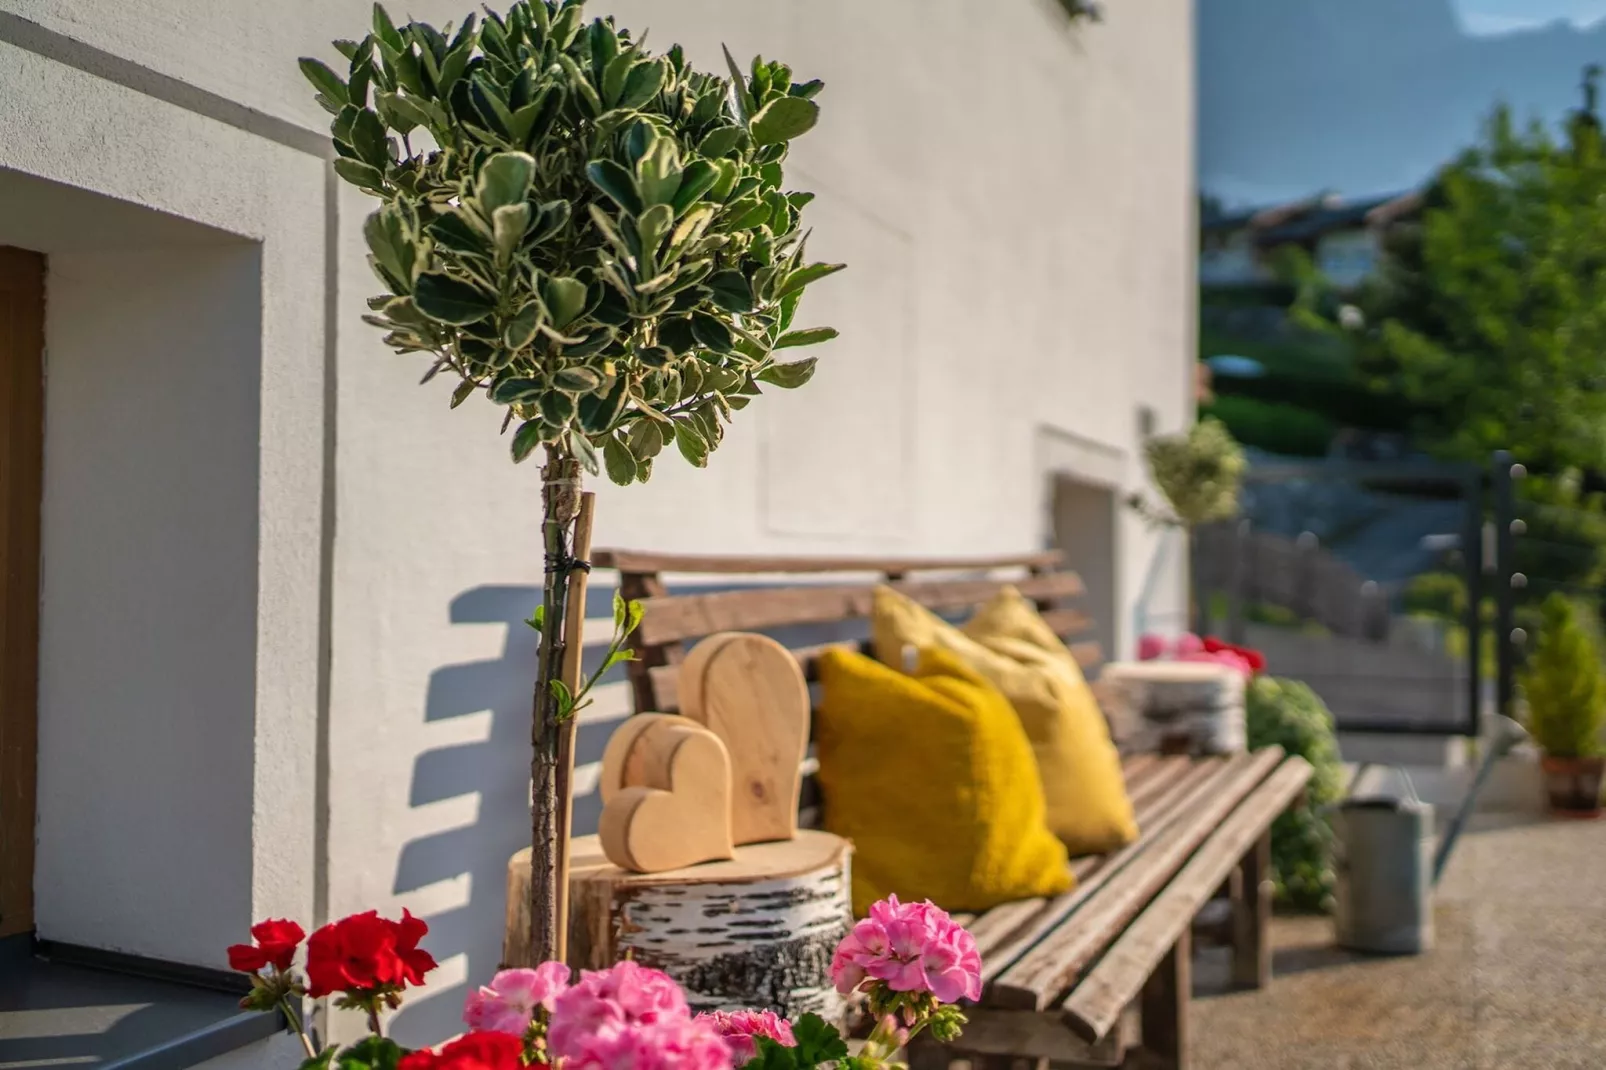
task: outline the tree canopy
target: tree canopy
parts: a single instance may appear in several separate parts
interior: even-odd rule
[[[1570,116],[1559,137],[1537,121],[1520,127],[1505,106],[1495,109],[1480,141],[1442,169],[1427,189],[1421,218],[1392,231],[1380,273],[1364,284],[1344,318],[1357,347],[1359,366],[1377,390],[1406,398],[1418,407],[1423,443],[1445,456],[1482,461],[1494,449],[1511,449],[1529,465],[1545,469],[1606,469],[1606,159],[1594,93],[1598,69],[1585,71],[1583,106]]]

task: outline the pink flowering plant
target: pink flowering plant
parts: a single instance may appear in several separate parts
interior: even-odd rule
[[[1260,652],[1251,648],[1232,644],[1211,636],[1201,637],[1190,633],[1182,635],[1172,643],[1160,636],[1148,634],[1141,637],[1138,644],[1138,656],[1140,660],[1168,660],[1222,665],[1250,678],[1260,675],[1266,668],[1265,658]]]
[[[305,979],[294,963],[304,931],[292,921],[272,920],[252,927],[253,942],[229,948],[230,964],[253,978],[253,990],[241,1006],[283,1014],[307,1051],[306,1070],[523,1070],[534,1065],[562,1070],[861,1070],[892,1070],[898,1051],[924,1030],[942,1042],[956,1039],[965,1020],[955,1003],[980,996],[980,960],[972,935],[931,902],[903,904],[894,896],[876,904],[838,945],[830,968],[839,993],[864,999],[876,1025],[856,1055],[837,1029],[815,1014],[804,1014],[793,1023],[769,1010],[714,1011],[694,1014],[681,987],[665,973],[629,960],[575,977],[562,963],[503,970],[467,996],[462,1018],[470,1031],[438,1048],[408,1051],[383,1035],[381,1011],[399,1007],[404,989],[419,984],[436,963],[419,943],[428,925],[407,913],[395,923],[370,911],[326,925],[306,941]],[[300,1003],[307,997],[336,996],[338,1006],[366,1011],[370,1035],[345,1049],[319,1046],[303,1023]]]

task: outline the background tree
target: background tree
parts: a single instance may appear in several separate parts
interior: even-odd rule
[[[1413,407],[1416,442],[1442,458],[1485,463],[1494,450],[1509,449],[1531,474],[1522,484],[1524,535],[1517,543],[1517,568],[1532,580],[1522,592],[1524,625],[1534,626],[1538,598],[1557,588],[1591,599],[1606,575],[1606,514],[1587,474],[1606,471],[1606,157],[1598,108],[1599,67],[1583,71],[1581,106],[1568,116],[1557,136],[1538,120],[1520,128],[1504,105],[1494,109],[1481,140],[1439,171],[1425,190],[1421,217],[1390,229],[1379,271],[1353,295],[1340,294],[1307,263],[1289,263],[1298,286],[1295,319],[1350,338],[1359,370],[1382,400],[1404,399]]]
[[[592,680],[565,679],[566,649],[581,642],[568,602],[572,575],[588,566],[571,553],[584,473],[606,472],[618,484],[646,481],[660,452],[672,446],[692,465],[704,467],[731,417],[769,385],[793,389],[809,380],[815,361],[781,362],[777,353],[835,337],[832,328],[791,329],[803,288],[841,266],[807,262],[801,212],[813,195],[783,189],[783,167],[790,140],[814,127],[820,81],[796,83],[786,65],[755,59],[745,75],[727,53],[729,80],[692,69],[678,45],[656,56],[608,19],[584,20],[583,0],[519,0],[503,15],[468,16],[454,32],[414,21],[400,27],[376,4],[371,32],[359,42],[338,41],[345,74],[314,58],[300,61],[332,123],[336,173],[382,202],[364,226],[372,264],[386,291],[369,300],[370,321],[398,353],[427,356],[426,381],[447,372],[453,408],[477,396],[502,409],[515,462],[543,451],[543,603],[530,621],[541,633],[533,711],[532,962],[554,957],[560,945],[560,893],[567,838],[567,789],[559,752]],[[631,653],[621,645],[637,613],[617,603],[615,641],[600,672]]]
[[[1359,291],[1352,302],[1360,315],[1339,326],[1320,293],[1301,291],[1306,311],[1316,311],[1335,326],[1350,327],[1361,369],[1380,393],[1406,397],[1419,408],[1418,431],[1425,445],[1445,457],[1482,461],[1495,449],[1512,449],[1531,469],[1606,468],[1606,155],[1595,103],[1596,68],[1585,72],[1583,104],[1556,139],[1539,121],[1519,129],[1507,108],[1498,107],[1486,125],[1484,138],[1437,174],[1427,191],[1419,222],[1401,225],[1390,235],[1380,272]]]

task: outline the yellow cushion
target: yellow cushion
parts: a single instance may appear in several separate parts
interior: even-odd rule
[[[983,607],[962,631],[901,594],[884,587],[876,590],[872,614],[872,641],[877,658],[891,665],[901,665],[904,647],[937,646],[954,654],[998,688],[1015,708],[1036,755],[1050,827],[1074,856],[1112,851],[1137,839],[1137,824],[1108,727],[1075,660],[1031,605],[1010,587]]]
[[[848,649],[834,649],[821,654],[819,665],[823,694],[816,721],[816,742],[827,829],[855,842],[851,884],[855,911],[862,915],[873,902],[891,893],[913,900],[929,898],[950,910],[979,911],[1014,899],[1057,894],[1072,886],[1065,847],[1046,828],[1044,801],[1034,771],[1032,749],[1007,701],[981,677],[943,650],[923,650],[913,674],[909,676]]]

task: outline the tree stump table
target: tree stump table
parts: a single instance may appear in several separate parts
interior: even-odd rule
[[[793,840],[739,847],[735,858],[646,875],[621,869],[605,859],[597,836],[576,838],[571,847],[569,965],[577,970],[604,968],[626,958],[664,971],[681,984],[694,1010],[750,1008],[771,1009],[789,1018],[812,1011],[834,1024],[842,1024],[847,1004],[832,986],[829,967],[834,949],[852,925],[849,870],[851,846],[845,839],[815,830],[801,830]],[[516,854],[509,867],[508,927],[504,947],[504,965],[527,965],[529,850]]]
[[[1242,674],[1228,667],[1206,662],[1168,661],[1116,662],[1105,666],[1100,677],[1108,695],[1122,708],[1116,715],[1135,729],[1134,748],[1170,754],[1211,755],[1238,753],[1247,749],[1245,710],[1245,682]]]

